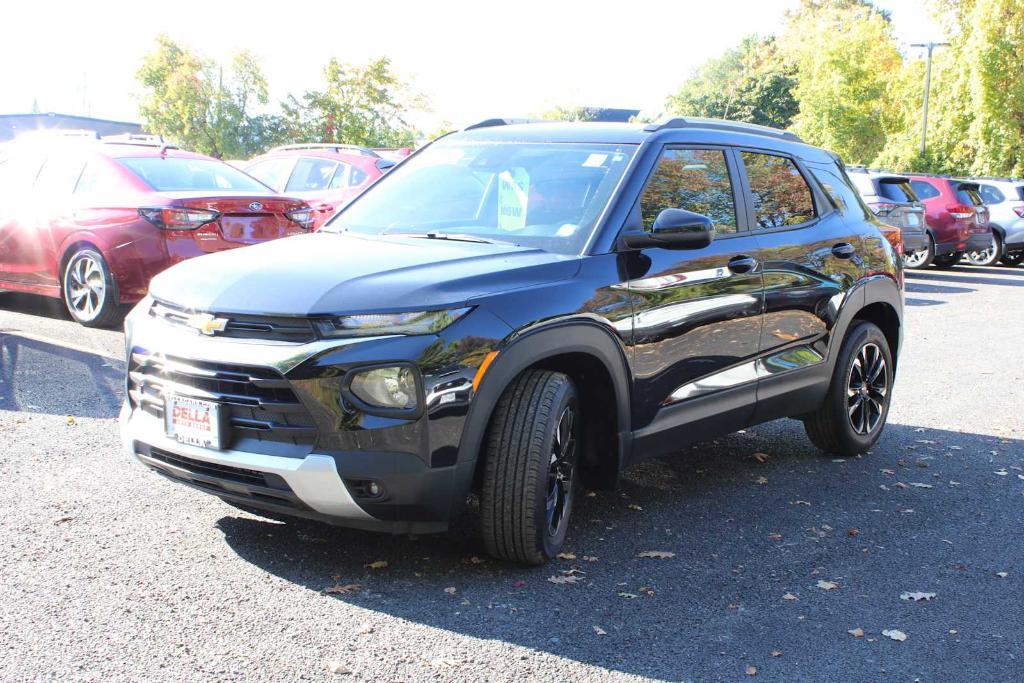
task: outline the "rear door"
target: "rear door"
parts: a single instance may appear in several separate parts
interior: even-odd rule
[[[77,154],[57,150],[49,155],[38,174],[32,192],[35,213],[34,232],[23,232],[24,240],[21,245],[20,258],[22,262],[22,282],[38,285],[57,285],[59,276],[56,272],[57,252],[64,236],[75,229],[72,205],[72,194],[85,165],[85,159]]]
[[[728,431],[742,425],[751,416],[757,391],[753,369],[760,337],[763,285],[756,238],[741,228],[744,206],[738,191],[735,155],[726,147],[670,146],[664,149],[637,203],[631,222],[649,231],[660,211],[676,207],[709,216],[715,224],[716,236],[708,247],[688,251],[648,247],[635,257],[640,265],[628,284],[634,307],[633,328],[634,424],[647,425],[661,415],[654,432],[682,426],[681,410],[691,418],[703,414],[716,416],[716,431]],[[731,389],[727,402],[717,404],[711,394],[722,394]]]
[[[29,265],[33,257],[29,254],[37,232],[37,211],[32,198],[32,189],[44,158],[42,154],[26,150],[14,150],[0,159],[0,279],[12,282],[25,282],[28,278]]]
[[[781,415],[789,415],[814,408],[815,395],[799,390],[824,386],[819,376],[829,349],[830,337],[847,294],[864,273],[862,231],[868,213],[839,165],[822,165],[816,171],[837,195],[846,194],[845,205],[838,207],[820,188],[810,170],[795,158],[774,151],[747,149],[740,153],[745,187],[749,194],[748,211],[763,261],[765,310],[759,348],[761,381],[758,391],[758,420]],[[787,396],[785,405],[772,399]],[[798,403],[802,400],[811,402],[806,407]]]

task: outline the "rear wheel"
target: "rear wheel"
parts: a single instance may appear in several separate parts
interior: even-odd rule
[[[894,375],[892,356],[886,337],[878,327],[870,322],[863,321],[856,324],[845,339],[836,364],[826,398],[818,410],[804,418],[805,429],[812,442],[820,449],[828,453],[852,456],[868,450],[880,436],[887,417]]]
[[[919,250],[904,254],[904,264],[907,268],[916,269],[920,269],[925,268],[931,264],[934,258],[934,243],[930,235],[928,235],[925,248]]]
[[[1001,258],[1001,263],[1006,266],[1015,267],[1020,265],[1024,260],[1024,251],[1020,251],[1008,254],[1003,254]]]
[[[1000,259],[1002,252],[1002,244],[998,234],[993,233],[991,237],[991,242],[988,248],[984,250],[966,252],[967,260],[972,264],[978,266],[990,266],[996,263]]]
[[[963,257],[963,252],[954,252],[951,254],[934,257],[933,263],[937,268],[944,269],[951,269],[959,263]]]
[[[87,327],[101,327],[109,325],[116,319],[119,308],[116,284],[101,253],[89,247],[84,247],[75,252],[68,260],[64,270],[62,286],[63,296],[67,309],[74,320]]]
[[[581,418],[575,387],[567,375],[545,370],[529,370],[520,375],[506,390],[495,409],[487,436],[483,479],[480,496],[482,532],[488,553],[500,558],[530,564],[542,564],[557,554],[564,543],[575,494]]]

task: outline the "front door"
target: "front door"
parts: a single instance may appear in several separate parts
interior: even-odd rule
[[[708,216],[715,224],[716,236],[708,247],[692,250],[649,248],[632,257],[634,263],[628,285],[633,303],[632,367],[634,379],[633,421],[640,448],[645,440],[659,442],[654,451],[670,450],[678,435],[665,437],[667,433],[690,424],[703,414],[716,413],[721,431],[741,426],[753,411],[756,377],[750,373],[758,351],[763,308],[761,264],[756,237],[740,228],[744,203],[738,192],[736,159],[728,148],[669,147],[664,150],[634,210],[631,223],[642,222],[643,229],[650,230],[657,215],[666,208],[681,208]],[[707,398],[731,390],[740,390],[727,408],[707,410]],[[705,403],[705,408],[686,408]]]

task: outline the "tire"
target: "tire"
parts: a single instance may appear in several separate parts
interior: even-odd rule
[[[582,421],[575,387],[567,375],[547,370],[528,370],[515,379],[505,391],[494,411],[486,440],[485,460],[480,499],[482,533],[488,553],[502,559],[533,565],[543,564],[557,554],[565,541],[576,487]]]
[[[116,284],[102,255],[90,246],[78,249],[67,261],[62,278],[62,295],[69,314],[77,322],[87,327],[105,327],[111,325],[117,318],[119,311],[119,298]]]
[[[823,452],[847,456],[853,456],[867,451],[878,439],[884,427],[888,412],[894,378],[891,351],[883,332],[873,323],[860,321],[850,330],[843,342],[826,397],[819,409],[804,418],[805,429],[811,441]],[[875,366],[875,358],[881,359],[883,364],[875,381],[859,373],[866,364],[869,370]]]
[[[928,267],[932,262],[935,257],[934,251],[935,247],[931,235],[928,235],[925,249],[909,254],[904,254],[903,258],[905,267],[912,269],[923,269]]]
[[[954,252],[947,255],[933,257],[933,265],[940,269],[950,269],[956,266],[960,262],[963,257],[963,252]]]
[[[992,237],[992,242],[988,250],[982,251],[973,251],[967,252],[966,257],[969,263],[978,266],[991,266],[1001,259],[1003,245],[998,233],[993,232]]]
[[[1004,253],[1001,258],[1001,264],[1008,267],[1015,267],[1020,265],[1024,260],[1024,250],[1012,253]]]

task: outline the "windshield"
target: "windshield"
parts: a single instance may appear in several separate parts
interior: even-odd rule
[[[384,182],[378,183],[326,225],[322,231],[380,235],[399,234],[513,243],[560,253],[578,253],[587,240],[635,150],[635,146],[568,143],[462,143],[456,141],[435,143],[391,172]]]
[[[155,157],[121,157],[119,161],[156,191],[202,191],[231,190],[266,193],[269,189],[258,181],[239,170],[223,162],[210,159],[198,159],[179,157]]]

